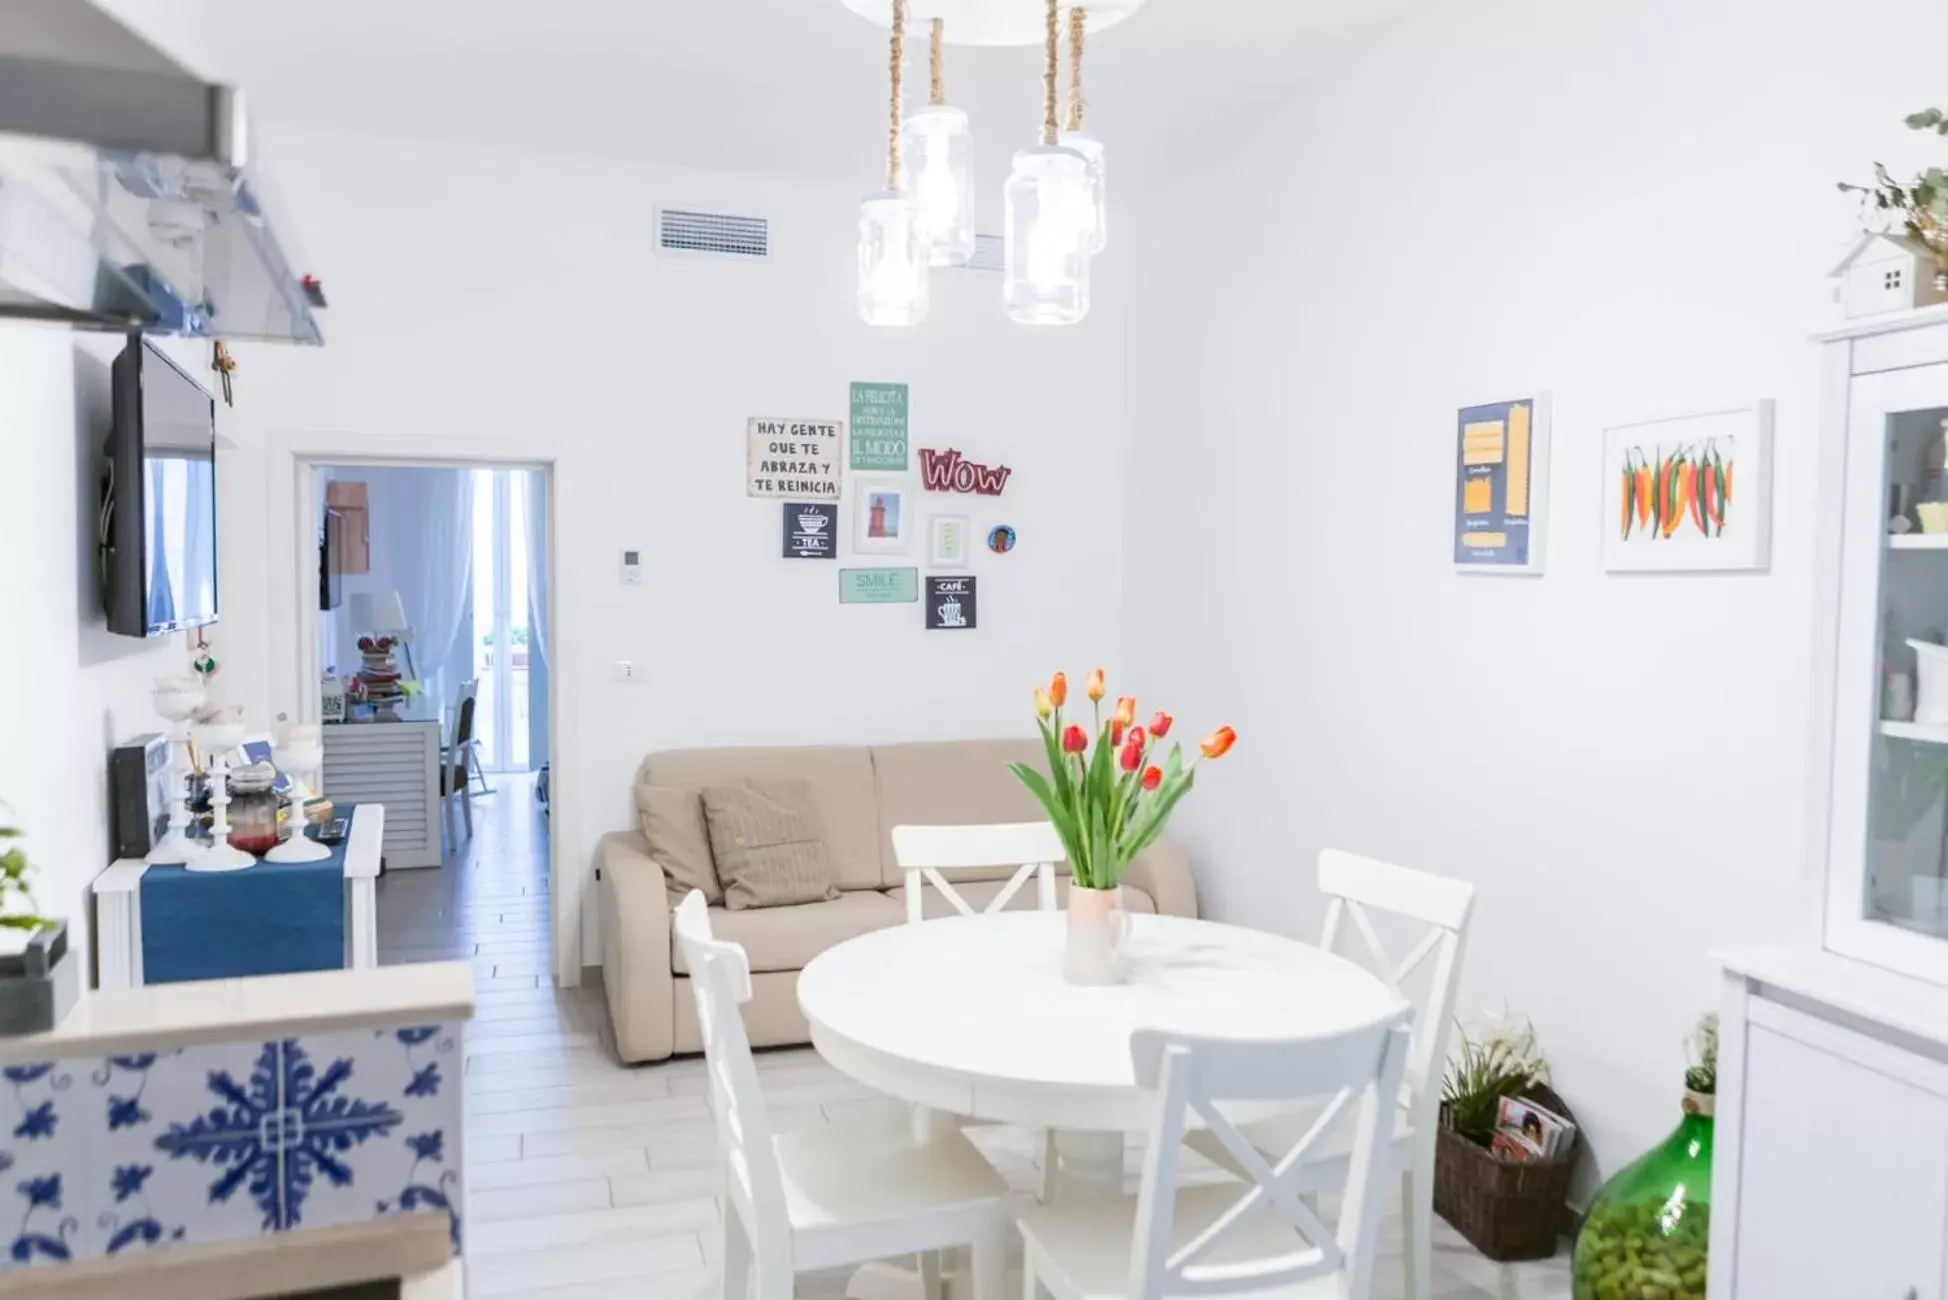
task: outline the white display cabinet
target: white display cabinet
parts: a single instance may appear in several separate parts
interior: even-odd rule
[[[1948,515],[1948,471],[1943,465],[1948,414],[1948,312],[1934,308],[1857,325],[1826,340],[1828,399],[1816,481],[1821,503],[1820,596],[1815,608],[1822,662],[1816,661],[1813,804],[1825,823],[1810,846],[1814,862],[1824,861],[1823,939],[1830,951],[1948,986],[1948,662],[1936,690],[1923,691],[1915,641],[1948,646],[1948,532],[1923,532],[1918,517],[1924,502],[1939,501]],[[1916,692],[1925,712],[1907,716]],[[1824,801],[1820,797],[1820,765],[1825,764]],[[1897,512],[1911,531],[1895,530]]]

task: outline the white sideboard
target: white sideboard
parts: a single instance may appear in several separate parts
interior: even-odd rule
[[[440,775],[441,723],[435,719],[388,722],[334,724],[321,727],[324,748],[323,793],[337,804],[377,803],[385,805],[384,864],[388,869],[438,867],[442,858]]]
[[[1824,951],[1798,947],[1725,953],[1708,1292],[1713,1300],[1948,1300],[1948,989]]]

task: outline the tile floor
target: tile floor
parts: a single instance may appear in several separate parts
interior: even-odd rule
[[[647,1067],[623,1067],[612,1056],[599,986],[556,991],[549,976],[547,843],[530,778],[495,775],[496,794],[475,801],[475,834],[438,870],[387,873],[377,888],[381,962],[471,959],[477,975],[478,1012],[467,1033],[466,1213],[470,1291],[475,1300],[700,1300],[717,1297],[718,1217],[714,1128],[706,1106],[701,1062],[690,1058]],[[761,1053],[757,1062],[777,1126],[819,1124],[857,1108],[899,1105],[849,1080],[804,1049]],[[1483,1259],[1437,1220],[1436,1300],[1569,1300],[1567,1259],[1505,1267]],[[1037,1184],[1034,1141],[1027,1131],[987,1127],[972,1134],[1023,1197]],[[1397,1228],[1389,1223],[1375,1300],[1394,1300],[1400,1293]],[[796,1293],[805,1300],[840,1300],[850,1270],[801,1276]]]

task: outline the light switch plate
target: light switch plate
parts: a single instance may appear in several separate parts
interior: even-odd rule
[[[642,581],[640,554],[638,550],[628,549],[621,553],[620,577],[623,584],[640,585]]]

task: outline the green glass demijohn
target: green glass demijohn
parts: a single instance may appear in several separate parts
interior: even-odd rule
[[[1716,1016],[1709,1016],[1700,1024],[1696,1037],[1700,1063],[1687,1071],[1683,1121],[1665,1141],[1611,1178],[1592,1202],[1575,1243],[1573,1300],[1705,1300],[1714,1127]]]

